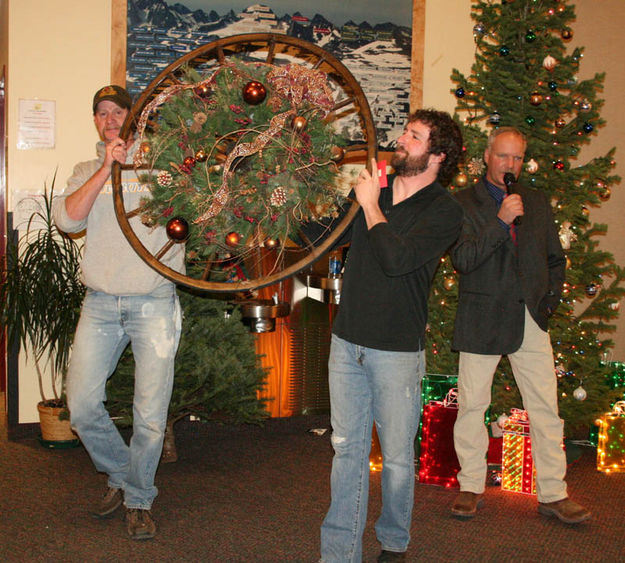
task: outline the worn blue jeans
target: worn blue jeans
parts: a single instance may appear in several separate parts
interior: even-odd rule
[[[375,526],[377,538],[384,550],[400,552],[406,551],[409,541],[415,482],[414,445],[420,407],[420,389],[425,370],[425,352],[395,352],[378,350],[355,345],[333,335],[329,363],[329,378],[331,407],[332,443],[335,451],[331,476],[331,504],[321,528],[321,558],[324,563],[354,563],[362,561],[362,539],[367,517],[369,478],[369,455],[371,446],[372,424],[375,419],[383,457],[382,486],[382,510]]]
[[[89,454],[97,470],[107,474],[109,487],[124,489],[124,503],[129,508],[150,509],[158,491],[154,484],[154,478],[161,454],[169,404],[173,387],[174,361],[180,337],[181,321],[181,310],[174,286],[168,284],[147,295],[135,296],[116,296],[88,290],[83,305],[74,341],[67,381],[67,396],[71,423]],[[105,385],[116,366],[121,354],[130,341],[136,366],[133,408],[133,434],[128,447],[105,409]]]

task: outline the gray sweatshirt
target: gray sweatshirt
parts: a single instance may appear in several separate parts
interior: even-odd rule
[[[84,252],[81,265],[83,283],[90,289],[114,295],[144,295],[172,282],[162,276],[143,261],[127,241],[115,216],[111,177],[106,181],[87,218],[81,221],[72,220],[66,212],[65,198],[78,189],[102,166],[105,154],[105,143],[99,142],[96,146],[97,158],[76,165],[64,191],[53,203],[53,218],[59,229],[69,233],[77,233],[86,229]],[[164,227],[149,228],[142,224],[139,215],[129,219],[131,227],[147,250],[154,255],[169,241]],[[141,198],[150,196],[149,187],[140,183],[134,171],[122,171],[122,181],[125,210],[130,211],[138,207]],[[179,272],[184,272],[184,244],[174,244],[161,259],[162,263]],[[136,148],[136,142],[128,152],[128,163],[132,163],[132,157]]]

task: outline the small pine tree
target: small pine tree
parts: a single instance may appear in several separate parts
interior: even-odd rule
[[[525,169],[520,181],[547,194],[551,201],[561,241],[567,257],[566,281],[560,306],[549,324],[558,380],[560,414],[565,421],[568,436],[586,432],[598,415],[608,409],[621,391],[610,389],[606,376],[611,369],[601,360],[613,343],[605,334],[615,330],[611,322],[617,317],[625,270],[615,264],[611,253],[598,250],[598,237],[606,234],[607,226],[589,222],[589,209],[609,199],[611,186],[621,179],[612,173],[614,149],[585,163],[578,162],[578,153],[604,123],[599,112],[604,101],[597,97],[604,80],[603,73],[582,81],[576,78],[583,53],[582,47],[566,48],[573,35],[570,24],[575,18],[574,7],[557,0],[513,0],[498,2],[476,1],[472,7],[476,53],[470,76],[465,76],[455,68],[451,75],[457,100],[456,117],[462,125],[466,149],[464,170],[456,177],[451,189],[460,189],[484,175],[483,155],[488,134],[493,127],[514,126],[528,137]],[[457,297],[457,278],[449,257],[444,257],[436,277],[431,297],[428,360],[430,373],[457,373],[457,356],[450,348]],[[491,415],[496,416],[522,404],[509,365],[505,360],[500,365],[494,380]]]
[[[261,422],[267,415],[264,401],[257,396],[262,389],[266,378],[266,373],[255,350],[254,338],[241,321],[240,312],[229,303],[206,295],[195,295],[185,290],[178,290],[183,312],[182,334],[175,364],[174,386],[168,414],[168,428],[172,428],[176,421],[188,415],[193,415],[203,420],[213,419],[252,423]],[[107,407],[120,426],[131,425],[134,381],[134,363],[130,349],[125,352],[107,386]]]

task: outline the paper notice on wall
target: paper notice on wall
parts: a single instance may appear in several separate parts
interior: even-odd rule
[[[26,99],[19,99],[19,110],[17,140],[17,149],[23,150],[40,149],[51,149],[55,147],[55,101],[46,100]]]

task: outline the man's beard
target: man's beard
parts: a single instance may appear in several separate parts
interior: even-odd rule
[[[399,176],[415,176],[424,172],[428,167],[429,157],[429,153],[418,156],[411,156],[400,154],[396,152],[392,154],[391,165],[394,169],[396,174]]]

